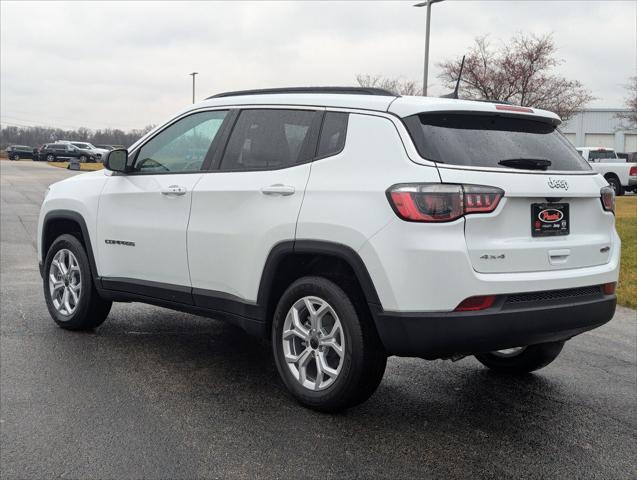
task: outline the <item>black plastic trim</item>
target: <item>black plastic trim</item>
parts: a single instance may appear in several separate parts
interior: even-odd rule
[[[193,305],[192,291],[191,287],[144,280],[119,277],[101,277],[101,283],[103,288],[108,290],[121,291],[131,294],[141,295],[147,297],[153,297],[175,303],[181,303]]]
[[[472,354],[534,344],[566,340],[574,336],[605,324],[614,316],[616,296],[600,294],[585,298],[567,299],[562,302],[539,302],[518,307],[507,306],[503,301],[495,307],[484,311],[470,312],[414,312],[406,313],[373,311],[378,332],[388,354],[401,356],[418,357],[429,359],[444,358],[460,354]]]
[[[100,287],[97,268],[90,236],[84,219],[81,214],[74,211],[61,209],[59,210],[50,210],[45,216],[41,234],[42,260],[46,259],[45,242],[46,234],[50,224],[56,220],[70,220],[76,222],[80,227],[90,265],[92,277],[98,288]],[[41,275],[45,274],[41,265],[40,270]]]

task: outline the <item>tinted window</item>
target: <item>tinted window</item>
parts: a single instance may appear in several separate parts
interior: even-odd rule
[[[346,132],[347,132],[348,114],[339,112],[327,112],[324,117],[317,155],[321,157],[337,154],[342,150],[345,144]]]
[[[498,163],[503,160],[514,159],[546,159],[552,163],[547,170],[591,170],[588,165],[563,135],[551,124],[534,120],[491,115],[478,115],[437,113],[416,115],[405,118],[405,123],[421,156],[426,159],[436,162],[459,165],[506,168]]]
[[[136,158],[134,167],[135,171],[151,173],[196,171],[200,170],[210,147],[218,132],[228,111],[209,111],[191,115],[182,119],[171,125],[142,146]]]
[[[588,156],[589,161],[605,159],[613,159],[617,158],[615,152],[611,150],[593,150],[589,151],[589,158]]]
[[[293,110],[277,110],[257,109],[241,111],[231,135],[220,167],[225,170],[243,170],[284,168],[310,159],[309,145],[311,125],[315,115],[315,111]]]

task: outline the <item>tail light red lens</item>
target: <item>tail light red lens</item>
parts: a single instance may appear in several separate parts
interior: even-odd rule
[[[496,295],[490,295],[486,296],[480,296],[470,297],[464,300],[456,307],[455,311],[474,311],[483,310],[491,307],[494,303],[496,299]]]
[[[420,222],[446,222],[455,220],[467,214],[480,213],[488,213],[495,210],[505,191],[495,187],[475,185],[441,184],[399,184],[388,188],[387,195],[390,203],[397,215],[404,220]]]
[[[603,293],[607,295],[611,295],[615,294],[616,286],[616,282],[611,282],[609,283],[603,284],[602,287]]]
[[[606,186],[601,188],[600,192],[602,205],[605,211],[609,211],[614,213],[615,209],[615,193],[613,188],[609,186]]]
[[[637,176],[637,166],[634,166],[630,168],[629,172],[629,176]]]

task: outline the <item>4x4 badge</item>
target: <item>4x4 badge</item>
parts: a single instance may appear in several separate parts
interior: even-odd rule
[[[561,189],[568,190],[568,183],[566,180],[562,179],[558,179],[550,178],[549,176],[548,185],[549,187],[553,189]]]

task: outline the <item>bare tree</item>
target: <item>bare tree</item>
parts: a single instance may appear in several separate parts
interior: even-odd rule
[[[359,74],[355,77],[358,83],[361,87],[378,88],[384,89],[396,94],[403,95],[419,95],[422,90],[421,85],[417,82],[402,78],[394,78],[384,77],[380,75]]]
[[[630,130],[637,129],[637,76],[635,76],[630,78],[628,83],[625,86],[628,92],[628,97],[626,98],[625,105],[629,110],[628,112],[621,112],[616,116],[626,122],[625,127]]]
[[[460,84],[460,97],[470,99],[485,99],[509,102],[519,105],[536,107],[553,111],[566,120],[593,99],[590,93],[579,81],[567,79],[552,72],[553,68],[564,62],[555,56],[557,50],[552,35],[537,36],[519,33],[497,49],[492,47],[486,36],[476,38],[475,44],[467,54]],[[438,76],[450,90],[455,87],[460,68],[461,58],[443,61],[438,64],[442,71]]]

